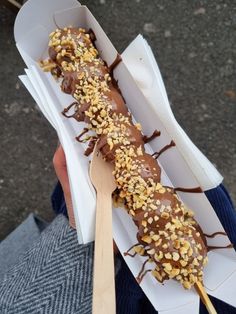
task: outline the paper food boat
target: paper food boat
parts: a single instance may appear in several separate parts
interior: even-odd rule
[[[85,243],[94,240],[95,194],[88,175],[88,158],[83,155],[85,148],[84,144],[79,143],[74,139],[84,127],[84,123],[79,123],[72,119],[65,119],[60,112],[73,101],[72,97],[61,92],[59,85],[49,73],[44,73],[36,63],[47,56],[48,35],[58,27],[71,26],[89,28],[93,30],[97,38],[96,45],[102,58],[110,65],[116,59],[117,51],[87,7],[81,5],[75,0],[64,1],[60,0],[28,0],[19,13],[16,19],[14,32],[17,47],[28,68],[20,78],[35,100],[43,113],[56,131],[65,151],[67,162],[79,243]],[[136,121],[141,122],[144,134],[151,134],[155,128],[161,131],[161,136],[146,147],[149,152],[158,151],[172,139],[170,130],[179,125],[172,118],[163,122],[163,114],[159,115],[156,109],[144,95],[146,90],[141,91],[125,64],[121,62],[114,71],[114,76],[117,80],[128,107]],[[199,297],[193,289],[188,291],[183,289],[181,285],[173,280],[167,280],[163,286],[155,280],[151,275],[147,275],[142,282],[141,287],[158,312],[173,313],[198,313]],[[232,294],[236,285],[236,266],[235,253],[233,249],[226,249],[209,253],[209,263],[205,269],[204,283],[208,293],[236,306],[236,301]],[[167,151],[159,160],[162,167],[162,183],[166,185],[189,187],[195,187],[201,185],[185,156],[178,146]],[[224,230],[213,209],[204,194],[180,193],[180,196],[187,206],[195,212],[195,216],[201,227],[207,234]],[[124,210],[115,208],[113,212],[113,226],[114,238],[121,252],[125,252],[128,248],[136,242],[136,227]],[[135,46],[135,54],[139,53],[144,55],[150,62],[155,75],[159,73],[154,68],[154,64],[149,49],[142,37],[138,37],[125,52],[124,58],[128,60],[134,51],[131,46]],[[171,115],[168,101],[160,74],[158,80],[152,80],[152,87],[159,91],[159,101]],[[143,262],[143,258],[138,256],[134,258],[128,257],[124,258],[133,274],[137,275]],[[230,240],[226,237],[217,237],[211,240],[211,245],[228,245]],[[215,177],[219,180],[220,176],[215,171]],[[184,136],[180,134],[180,138]]]

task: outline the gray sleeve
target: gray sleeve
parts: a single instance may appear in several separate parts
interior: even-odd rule
[[[0,314],[26,314],[41,313],[80,314],[91,313],[92,295],[93,246],[93,243],[85,245],[78,245],[76,231],[69,227],[68,220],[63,216],[59,215],[54,220],[40,235],[33,245],[15,266],[9,270],[0,283]]]
[[[43,229],[45,229],[48,224],[40,218],[31,213],[23,222],[2,241],[0,243],[0,282],[9,269],[11,268],[20,261],[27,250],[31,247],[34,242],[38,240]]]

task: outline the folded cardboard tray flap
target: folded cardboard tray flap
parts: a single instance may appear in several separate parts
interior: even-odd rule
[[[55,22],[53,18],[55,12],[73,7],[73,8],[81,6],[79,2],[75,0],[43,0],[37,1],[39,0],[30,0],[25,3],[22,7],[17,16],[15,21],[14,30],[15,41],[17,42],[21,40],[29,31],[37,25],[41,25],[46,27],[47,29],[51,30],[55,29]]]
[[[124,62],[131,73],[137,84],[154,110],[158,112],[159,117],[166,127],[169,134],[175,142],[181,153],[199,182],[204,191],[211,189],[217,186],[222,182],[223,178],[216,168],[213,165],[201,152],[193,143],[178,123],[175,118],[171,109],[162,77],[153,53],[150,47],[144,38],[139,34],[125,50],[122,55],[123,62]]]

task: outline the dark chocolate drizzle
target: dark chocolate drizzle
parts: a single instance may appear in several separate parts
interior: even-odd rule
[[[207,250],[208,252],[212,250],[219,249],[229,248],[233,248],[234,247],[233,244],[230,244],[226,246],[208,246],[207,244]]]
[[[156,159],[164,152],[170,148],[176,146],[175,142],[172,140],[171,140],[170,144],[169,144],[165,146],[158,152],[153,153],[152,156]]]
[[[67,118],[70,118],[75,117],[75,113],[71,115],[67,115],[66,113],[74,106],[79,104],[76,102],[71,103],[68,107],[64,108],[63,112],[62,110],[62,114]]]
[[[159,137],[161,134],[161,132],[157,130],[155,130],[151,136],[148,136],[144,135],[143,138],[144,143],[148,143],[157,137]]]
[[[88,128],[84,128],[82,132],[76,137],[76,140],[81,143],[83,143],[87,141],[88,139],[87,140],[83,139],[80,138],[90,130]]]
[[[127,251],[123,253],[125,255],[123,256],[128,256],[132,257],[136,256],[137,252],[136,252],[133,254],[128,253],[136,246],[140,244],[139,243],[135,243],[137,244],[132,245]]]
[[[165,188],[168,188],[175,192],[178,191],[188,193],[202,193],[203,191],[200,186],[198,187],[192,188],[188,188],[178,187],[174,188],[169,186],[165,186]]]
[[[140,284],[147,273],[152,271],[152,269],[147,269],[149,270],[146,270],[143,274],[138,277],[136,277],[137,282]]]
[[[95,136],[91,138],[87,148],[84,153],[85,156],[89,156],[93,151],[98,138]]]
[[[88,35],[89,33],[90,38],[93,43],[96,41],[96,36],[93,30],[90,28],[87,32]]]
[[[204,191],[200,188],[202,187],[188,188],[179,187],[172,189],[175,191],[173,192],[179,191],[189,193],[201,193]]]
[[[62,28],[59,27],[56,21],[55,16],[55,12],[53,15],[53,21],[57,28],[61,30]]]
[[[113,72],[114,70],[122,60],[121,55],[119,54],[117,54],[116,58],[113,62],[108,68],[109,73],[113,75]]]
[[[140,284],[143,278],[146,273],[147,272],[144,272],[144,268],[145,268],[146,265],[149,261],[149,257],[143,264],[141,269],[137,277],[136,278],[137,282]],[[144,273],[143,275],[143,271]]]
[[[219,249],[229,248],[233,248],[233,244],[230,243],[229,245],[225,246],[212,246],[206,245],[207,249],[208,252],[212,250]],[[204,236],[209,238],[213,238],[218,235],[228,236],[227,235],[225,232],[218,231],[220,232],[216,232],[212,234],[207,234],[203,233]]]
[[[218,231],[220,232],[215,232],[215,233],[208,235],[210,234],[207,234],[203,233],[204,236],[209,238],[213,238],[218,235],[228,236],[227,235],[225,232]]]

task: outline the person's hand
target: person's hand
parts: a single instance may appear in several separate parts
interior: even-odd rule
[[[53,158],[53,163],[55,171],[59,181],[60,181],[63,191],[67,208],[68,212],[70,226],[75,229],[76,229],[75,221],[72,203],[71,195],[70,191],[69,180],[67,170],[66,160],[64,151],[61,145],[60,144],[56,151]],[[114,253],[116,254],[118,252],[118,248],[113,240]]]
[[[64,193],[64,196],[68,212],[70,226],[75,229],[76,228],[72,203],[71,195],[70,191],[69,180],[68,176],[67,169],[65,154],[61,145],[60,144],[56,151],[53,158],[53,163],[56,174],[61,185]]]

